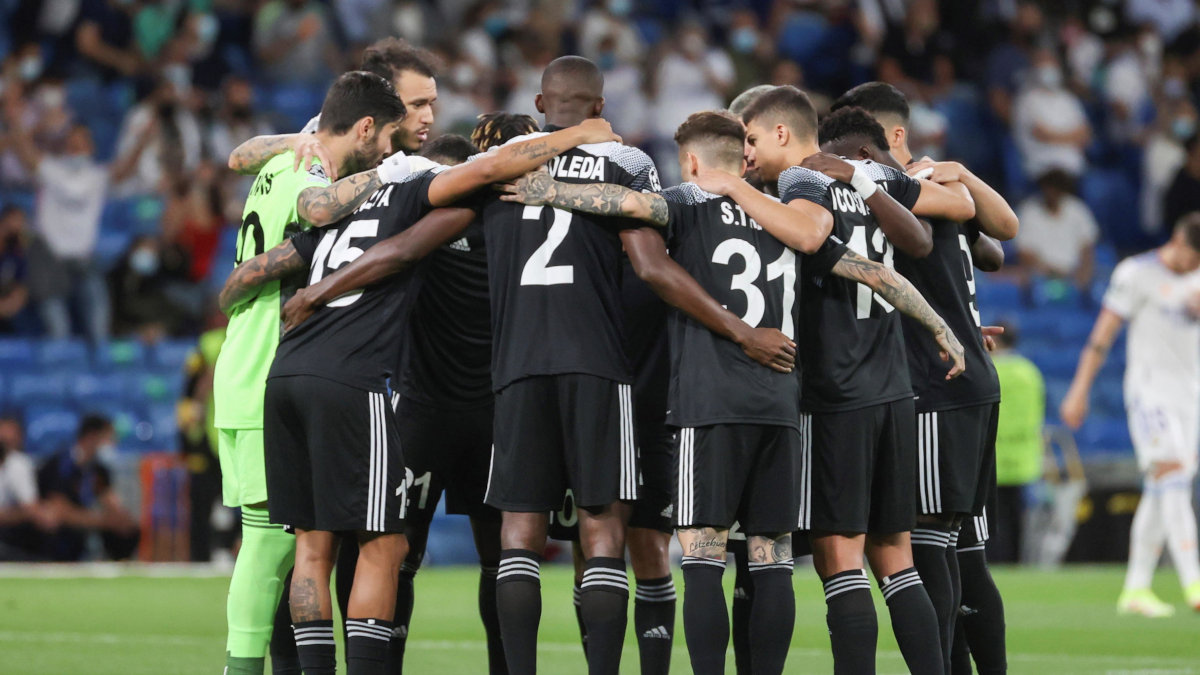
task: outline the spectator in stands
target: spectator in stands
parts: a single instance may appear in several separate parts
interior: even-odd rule
[[[1193,0],[1126,0],[1124,4],[1127,19],[1137,24],[1148,24],[1158,31],[1164,43],[1169,43],[1196,21],[1196,8]]]
[[[1184,145],[1186,155],[1183,164],[1176,173],[1165,195],[1163,203],[1163,224],[1168,232],[1184,215],[1200,210],[1200,134],[1193,132]]]
[[[134,551],[139,535],[136,520],[121,501],[114,488],[110,469],[99,458],[113,449],[115,433],[111,421],[104,417],[89,414],[81,421],[75,442],[71,448],[51,456],[38,471],[38,487],[54,517],[62,525],[44,540],[43,555],[55,561],[77,561],[83,559],[88,550],[87,541],[89,533],[99,533],[106,556],[116,560],[128,559]]]
[[[1006,123],[1011,122],[1014,100],[1026,80],[1032,66],[1034,48],[1046,29],[1044,15],[1039,5],[1029,0],[1019,1],[1013,21],[1009,22],[1007,39],[991,50],[987,58],[985,82],[989,106],[996,117]]]
[[[38,194],[35,215],[35,237],[30,249],[30,290],[45,331],[51,338],[67,338],[71,333],[70,300],[75,297],[85,318],[87,336],[98,343],[109,335],[109,298],[102,273],[92,259],[103,207],[111,182],[120,180],[130,172],[139,155],[137,151],[107,167],[96,162],[90,130],[83,124],[74,125],[67,137],[61,154],[44,154],[17,125],[14,117],[8,119],[12,131],[7,138],[29,171],[37,177]]]
[[[1141,223],[1144,231],[1158,240],[1165,240],[1171,229],[1170,223],[1165,217],[1164,204],[1168,190],[1188,155],[1185,144],[1197,130],[1197,112],[1188,95],[1185,68],[1178,59],[1170,59],[1163,64],[1164,74],[1156,107],[1156,118],[1144,145],[1141,204]]]
[[[213,423],[212,383],[216,358],[224,341],[228,318],[215,308],[210,312],[208,330],[201,334],[195,350],[189,354],[185,367],[188,378],[185,395],[179,406],[179,424],[183,459],[189,473],[190,520],[190,548],[192,562],[205,562],[210,561],[214,544],[212,521],[213,510],[221,495],[221,472],[215,452],[217,445],[217,433]]]
[[[239,75],[231,75],[223,82],[221,101],[213,117],[206,136],[206,145],[207,155],[210,159],[223,162],[238,145],[252,137],[274,133],[271,126],[261,114],[261,109],[256,107],[255,92],[249,80]],[[252,182],[253,177],[247,179]]]
[[[892,84],[904,92],[911,99],[921,100],[927,98],[929,86],[935,81],[935,61],[948,59],[953,47],[953,37],[941,30],[937,4],[936,0],[910,0],[903,22],[890,27],[881,48],[881,57],[878,64],[879,79]]]
[[[1016,240],[1021,266],[1027,275],[1067,280],[1080,289],[1087,289],[1093,278],[1095,244],[1099,235],[1099,230],[1091,211],[1083,201],[1073,194],[1074,182],[1065,171],[1054,169],[1038,177],[1039,192],[1020,204],[1017,211],[1021,224]]]
[[[988,557],[990,561],[1015,563],[1020,561],[1027,487],[1041,478],[1043,455],[1043,429],[1045,413],[1045,384],[1042,374],[1034,363],[1015,351],[1019,336],[1011,324],[1001,322],[1004,332],[994,338],[997,348],[992,357],[1004,396],[1001,402],[996,442],[997,510],[994,520],[995,531],[988,543]]]
[[[598,64],[603,69],[616,63],[638,63],[644,58],[646,49],[644,42],[630,19],[630,14],[635,3],[631,0],[606,0],[594,5],[584,13],[579,26],[579,53]]]
[[[137,7],[131,3],[114,0],[83,0],[79,10],[79,18],[75,33],[75,50],[87,60],[88,70],[97,73],[106,80],[134,76],[144,68],[145,64],[135,45],[132,13]]]
[[[666,44],[668,50],[657,65],[654,84],[655,96],[655,113],[652,118],[652,131],[658,139],[671,139],[680,123],[695,111],[719,109],[723,107],[731,90],[735,75],[730,57],[724,50],[710,46],[710,38],[706,29],[698,23],[685,23]]]
[[[326,5],[314,0],[272,0],[263,5],[255,17],[253,39],[255,55],[262,66],[263,75],[273,83],[293,83],[325,86],[334,74],[341,71],[341,60],[336,50],[331,23]]]
[[[1015,102],[1013,114],[1013,130],[1015,139],[1022,156],[1022,164],[1027,176],[1040,176],[1053,169],[1060,169],[1076,179],[1083,173],[1086,164],[1085,149],[1091,139],[1091,130],[1082,104],[1078,97],[1065,86],[1062,68],[1054,51],[1044,48],[1037,51],[1033,61],[1033,81],[1025,86]]]
[[[184,286],[201,282],[208,277],[216,251],[221,230],[225,222],[223,216],[224,198],[217,167],[211,162],[201,162],[194,174],[176,178],[164,211],[162,225],[163,241],[178,247],[187,262],[187,267],[180,276]],[[185,287],[174,291],[167,289],[175,301],[188,305],[188,315],[198,319],[203,313],[203,299],[191,296],[184,298],[179,294],[188,292]]]
[[[37,480],[34,464],[23,451],[23,432],[20,421],[13,416],[0,417],[0,561],[27,560],[34,559],[38,548],[38,527],[51,527],[48,513],[39,505]]]
[[[1099,70],[1102,75],[1101,95],[1107,107],[1108,134],[1112,141],[1123,144],[1132,144],[1140,141],[1147,122],[1147,107],[1150,102],[1150,76],[1137,42],[1138,35],[1132,26],[1119,26],[1104,38],[1105,59]]]
[[[27,281],[28,275],[28,264],[26,216],[24,211],[18,206],[10,204],[0,209],[0,333],[10,333],[18,331],[20,320],[28,304],[29,294]]]
[[[734,66],[735,78],[731,91],[742,91],[764,82],[771,64],[776,58],[775,42],[762,32],[758,15],[747,7],[733,12],[729,21],[729,35],[730,55]]]
[[[118,163],[128,163],[133,169],[124,179],[114,183],[114,194],[123,197],[166,193],[176,176],[184,174],[195,168],[200,159],[202,142],[199,124],[190,109],[184,104],[182,93],[175,84],[164,78],[159,78],[125,117],[117,144]]]
[[[185,305],[172,296],[172,289],[186,279],[189,265],[186,255],[178,246],[150,236],[143,236],[136,239],[118,264],[109,274],[113,297],[113,332],[117,335],[138,335],[143,341],[153,343],[169,335],[178,335],[195,316],[194,303],[190,301]],[[189,286],[199,291],[203,287]]]

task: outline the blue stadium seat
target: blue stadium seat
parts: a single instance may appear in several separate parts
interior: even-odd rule
[[[1057,313],[1058,321],[1056,326],[1057,334],[1063,341],[1082,346],[1090,334],[1096,318],[1094,312],[1083,310]]]
[[[80,415],[71,408],[51,405],[47,406],[35,405],[26,408],[24,418],[26,437],[26,452],[35,457],[45,456],[63,449],[70,445],[78,429]]]
[[[40,369],[45,370],[57,369],[66,370],[70,369],[83,370],[89,366],[88,347],[82,339],[47,340],[38,344],[37,349],[36,362]]]
[[[133,238],[131,234],[125,232],[109,231],[101,231],[98,235],[92,259],[105,271],[113,269],[128,250]]]
[[[127,392],[127,400],[134,404],[174,403],[183,395],[184,385],[184,377],[182,373],[159,374],[147,373],[139,373],[131,376],[131,380]]]
[[[1123,417],[1117,418],[1108,418],[1094,417],[1087,421],[1076,435],[1077,441],[1082,452],[1117,451],[1128,451],[1132,449],[1132,445],[1126,421]]]
[[[829,29],[829,23],[822,15],[812,12],[803,11],[794,13],[788,18],[780,31],[778,45],[782,54],[788,58],[806,66],[810,60],[821,57],[824,53],[823,47],[826,41],[826,35]]]
[[[1046,422],[1053,423],[1059,421],[1058,409],[1070,386],[1070,380],[1065,378],[1057,377],[1047,377],[1045,381],[1046,391]]]
[[[10,402],[17,405],[44,404],[63,405],[67,400],[70,377],[67,373],[18,373],[13,376],[9,384],[9,396]]]
[[[196,340],[167,340],[154,345],[150,351],[150,366],[158,372],[167,373],[182,373],[188,356],[196,347]]]
[[[112,405],[124,405],[126,398],[126,393],[129,387],[127,377],[119,373],[96,373],[89,372],[77,374],[71,381],[69,388],[70,397],[75,403],[77,408],[84,412],[107,412]]]
[[[1002,314],[1018,312],[1023,307],[1022,292],[1020,286],[1008,280],[994,279],[983,281],[984,277],[977,275],[976,297],[978,305],[982,308],[986,308],[990,312],[994,312]]]
[[[1104,417],[1118,419],[1125,415],[1125,410],[1123,394],[1123,383],[1121,377],[1100,377],[1093,386],[1092,403],[1092,410],[1094,414]]]
[[[174,452],[178,450],[179,442],[175,408],[174,404],[153,404],[136,413],[132,420],[131,433],[120,441],[119,446],[120,451],[137,453],[152,452]]]
[[[27,370],[35,367],[35,340],[16,338],[2,338],[0,342],[0,369],[7,373],[11,373],[18,370]]]
[[[140,370],[144,368],[146,363],[145,348],[140,342],[129,340],[115,340],[96,345],[93,349],[93,363],[96,369],[101,371],[134,370]]]
[[[1078,349],[1071,347],[1058,347],[1053,349],[1039,350],[1022,350],[1038,367],[1046,378],[1056,377],[1069,378],[1073,376],[1079,355]]]
[[[35,193],[31,191],[16,189],[0,189],[0,207],[14,204],[24,210],[28,216],[32,216],[34,209],[36,198]]]
[[[1040,308],[1054,307],[1059,308],[1078,308],[1082,306],[1083,299],[1078,289],[1071,283],[1066,281],[1053,279],[1039,279],[1034,280],[1031,290],[1031,298],[1034,306]]]
[[[297,84],[295,85],[280,85],[268,94],[269,108],[282,117],[283,128],[300,130],[322,106],[326,88],[307,85]]]

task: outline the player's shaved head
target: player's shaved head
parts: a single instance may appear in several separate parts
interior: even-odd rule
[[[463,163],[471,156],[478,152],[476,146],[466,137],[456,134],[445,134],[427,143],[422,147],[420,155],[435,162],[446,165],[455,165]]]
[[[745,135],[745,130],[741,121],[729,113],[721,111],[703,111],[691,115],[678,129],[674,138],[679,147],[680,152],[689,152],[695,155],[707,166],[740,169],[742,165]]]
[[[786,85],[776,87],[758,96],[742,113],[743,122],[748,126],[753,122],[765,127],[774,127],[781,124],[787,127],[793,134],[803,141],[810,140],[815,143],[817,134],[817,116],[815,108],[807,94],[794,86]]]
[[[846,107],[860,107],[884,124],[907,127],[910,115],[910,107],[906,97],[897,87],[884,82],[868,82],[852,88],[836,100],[831,107],[831,113]]]
[[[541,90],[535,101],[538,110],[546,115],[547,123],[559,126],[570,126],[600,115],[603,107],[603,74],[594,62],[579,56],[563,56],[552,61],[544,70],[541,82]]]
[[[743,114],[746,109],[761,95],[775,88],[774,85],[766,84],[762,84],[750,88],[744,91],[732,100],[728,108],[730,113],[739,117]]]

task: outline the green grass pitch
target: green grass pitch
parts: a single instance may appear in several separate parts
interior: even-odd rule
[[[119,575],[113,578],[0,578],[0,672],[28,675],[79,673],[123,675],[218,674],[223,666],[225,578],[180,578]],[[1163,571],[1155,581],[1161,597],[1178,605],[1176,617],[1157,620],[1117,616],[1114,608],[1124,569],[1117,567],[1074,567],[1055,572],[1000,568],[995,574],[1007,605],[1010,673],[1020,674],[1200,675],[1200,615],[1185,608],[1173,574]],[[408,673],[485,673],[485,651],[476,606],[476,572],[470,568],[430,568],[417,576],[417,601],[406,664]],[[541,673],[585,673],[570,598],[570,571],[558,566],[543,569],[543,607],[539,659]],[[796,573],[797,619],[787,673],[832,673],[820,585],[809,568]],[[891,636],[886,610],[876,593],[880,618],[879,673],[903,673],[905,668]],[[673,664],[674,673],[689,673],[680,619]],[[622,673],[637,673],[636,646],[631,631],[626,643]]]

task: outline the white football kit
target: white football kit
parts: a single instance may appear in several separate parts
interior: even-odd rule
[[[1195,473],[1200,442],[1200,321],[1189,309],[1189,302],[1200,293],[1200,273],[1181,275],[1171,271],[1161,261],[1156,250],[1123,260],[1115,269],[1103,305],[1129,322],[1124,390],[1130,431],[1140,467],[1144,472],[1155,461],[1181,461],[1191,476]]]

